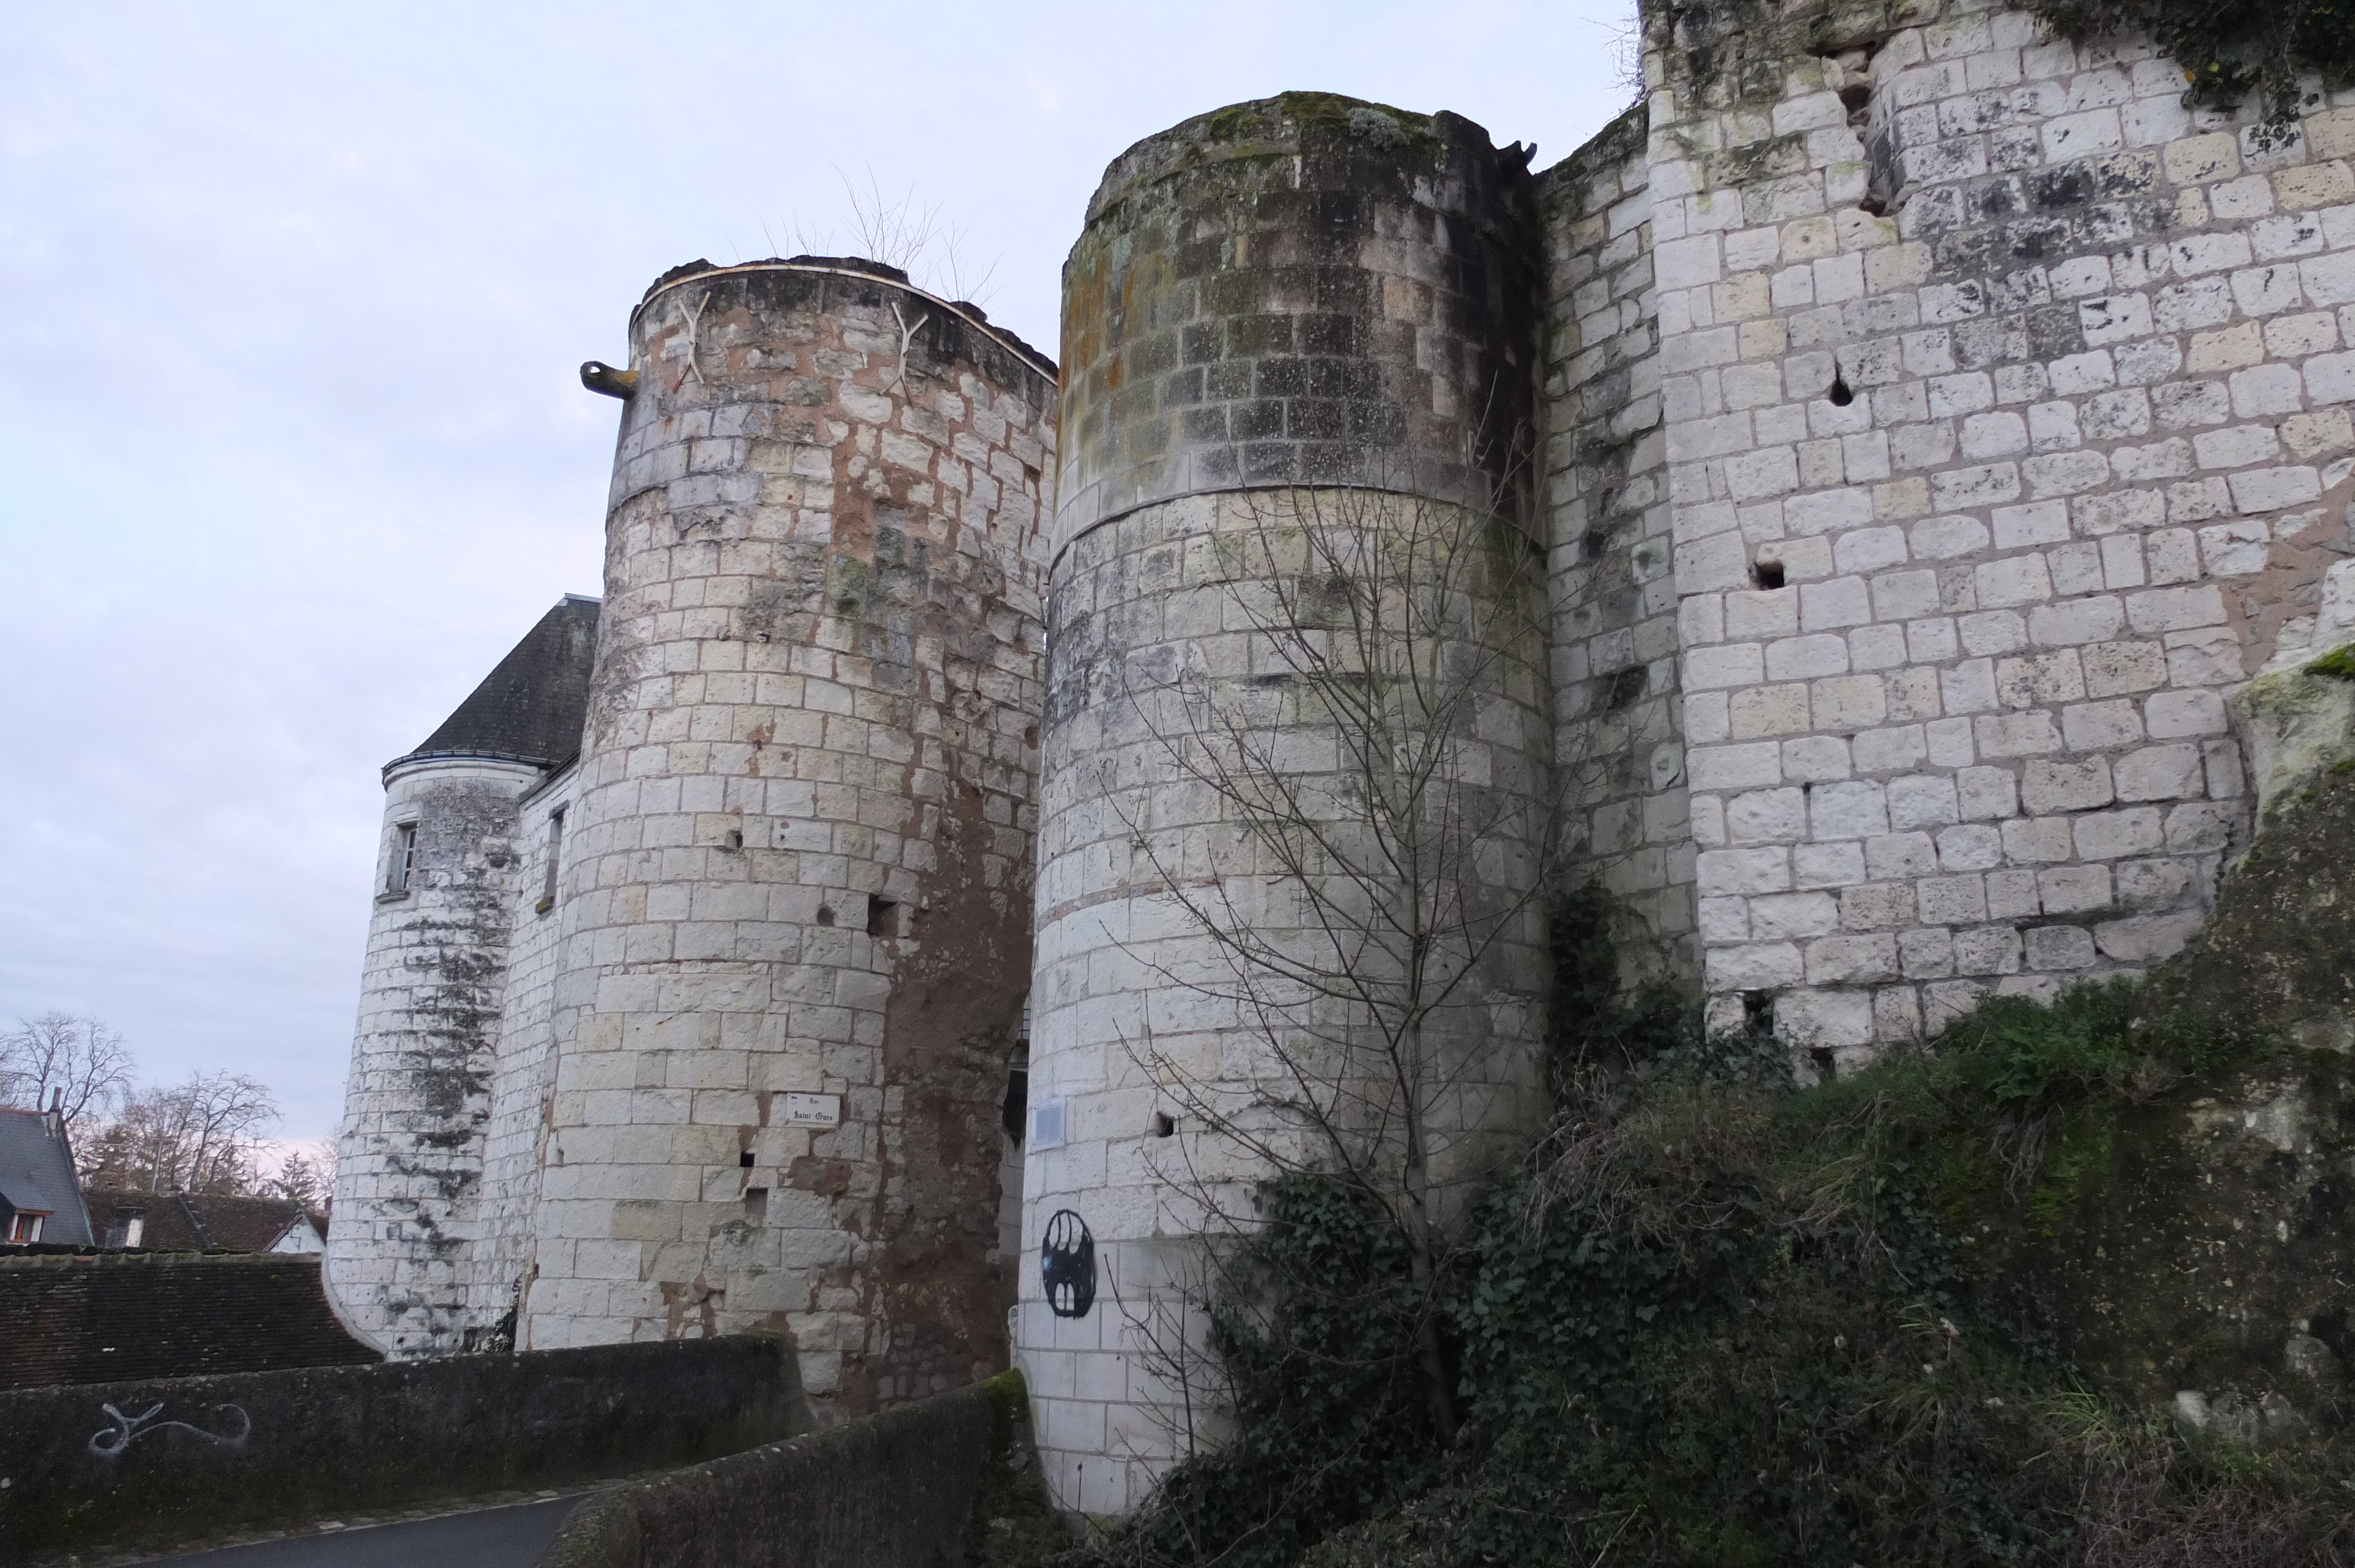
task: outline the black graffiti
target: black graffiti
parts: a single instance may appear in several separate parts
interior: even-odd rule
[[[1043,1241],[1040,1262],[1042,1281],[1050,1310],[1058,1317],[1076,1319],[1085,1317],[1092,1308],[1097,1286],[1093,1238],[1082,1217],[1067,1208],[1055,1213],[1049,1221]]]

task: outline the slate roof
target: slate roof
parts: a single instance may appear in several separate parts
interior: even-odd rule
[[[550,609],[423,743],[386,768],[433,758],[492,758],[553,768],[577,756],[582,736],[601,601],[570,594]]]
[[[264,1252],[304,1215],[300,1204],[281,1199],[200,1194],[158,1193],[130,1189],[92,1187],[84,1193],[91,1225],[101,1240],[131,1214],[145,1216],[139,1246],[150,1251],[200,1251],[215,1249],[250,1253]]]
[[[66,1131],[44,1112],[0,1107],[0,1199],[11,1211],[26,1208],[48,1212],[41,1240],[49,1243],[84,1245],[92,1240]]]

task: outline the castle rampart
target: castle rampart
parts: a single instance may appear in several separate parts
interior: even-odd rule
[[[2322,567],[2343,544],[2349,442],[2339,307],[2355,298],[2346,110],[2311,113],[2287,146],[2265,150],[2247,115],[2184,108],[2181,70],[2136,38],[2073,46],[2019,11],[1953,5],[1785,16],[1732,5],[1652,19],[1651,204],[1698,906],[1714,1018],[1770,1004],[1785,1038],[1827,1062],[1932,1029],[1988,988],[2035,991],[2164,959],[2200,920],[2245,810],[2242,768],[2222,697],[2309,625]]]
[[[1815,1075],[1927,1033],[1990,990],[2035,994],[2164,960],[2203,917],[2248,819],[2244,765],[2224,698],[2311,643],[2325,568],[2355,549],[2355,94],[2309,94],[2293,135],[2263,135],[2252,111],[2186,108],[2182,71],[2136,37],[2071,44],[2026,14],[1962,0],[1716,0],[1645,17],[1646,101],[1545,172],[1466,121],[1306,93],[1231,107],[1144,141],[1111,164],[1065,271],[1065,372],[885,268],[818,258],[670,274],[634,316],[629,366],[585,374],[624,402],[597,657],[570,675],[570,738],[518,749],[431,744],[391,771],[389,828],[416,820],[426,881],[374,925],[331,1266],[346,1311],[403,1352],[500,1341],[546,1346],[763,1328],[793,1336],[821,1414],[906,1400],[998,1364],[1008,1301],[1053,1485],[1071,1509],[1120,1511],[1218,1420],[1180,1375],[1203,1239],[1246,1217],[1253,1181],[1365,1127],[1300,1115],[1272,1089],[1315,1044],[1329,1103],[1373,1104],[1348,1062],[1358,1020],[1298,968],[1343,907],[1388,917],[1349,856],[1406,830],[1346,715],[1397,744],[1439,736],[1429,770],[1488,928],[1431,1034],[1448,1089],[1417,1102],[1433,1213],[1538,1114],[1542,893],[1599,884],[1626,915],[1639,978],[1679,986],[1718,1027],[1769,1025]],[[1018,1277],[997,1226],[1026,983],[1033,1020]],[[1388,708],[1408,648],[1439,649],[1459,706]],[[1463,572],[1369,601],[1425,618],[1398,636],[1351,595],[1446,560]]]

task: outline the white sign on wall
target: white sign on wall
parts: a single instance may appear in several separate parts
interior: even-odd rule
[[[1051,1101],[1033,1106],[1031,1113],[1032,1134],[1030,1142],[1033,1147],[1052,1147],[1061,1144],[1065,1138],[1065,1107],[1062,1101]]]
[[[829,1094],[788,1093],[785,1097],[785,1125],[832,1128],[841,1124],[841,1096]]]

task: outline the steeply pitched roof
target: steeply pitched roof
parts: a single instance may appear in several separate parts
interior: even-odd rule
[[[387,768],[432,758],[480,756],[548,767],[559,766],[577,754],[582,735],[600,604],[596,599],[569,594],[545,615],[424,743]]]
[[[0,1190],[9,1209],[32,1209],[48,1213],[42,1237],[45,1242],[79,1245],[90,1243],[91,1235],[74,1169],[70,1147],[63,1128],[43,1112],[0,1107]]]
[[[218,1248],[240,1252],[264,1252],[304,1215],[300,1204],[281,1199],[202,1194],[157,1193],[121,1188],[91,1188],[86,1196],[92,1224],[101,1234],[112,1231],[120,1221],[134,1214],[145,1216],[139,1246],[154,1251],[198,1251]]]

